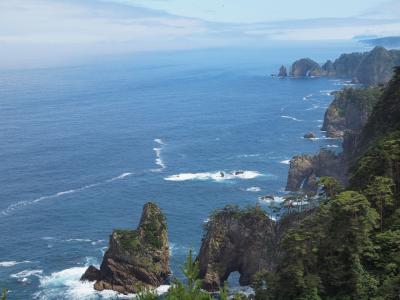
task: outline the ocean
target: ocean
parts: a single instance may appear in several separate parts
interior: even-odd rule
[[[189,250],[198,251],[203,231],[203,225],[212,211],[227,204],[268,206],[257,198],[264,195],[284,196],[289,159],[296,154],[316,152],[321,146],[340,151],[340,140],[326,139],[320,130],[325,110],[334,97],[330,93],[347,85],[346,81],[326,78],[280,79],[269,75],[277,72],[281,64],[289,65],[295,59],[307,56],[320,62],[337,57],[340,53],[361,50],[357,44],[332,43],[324,46],[307,44],[294,46],[286,45],[255,49],[217,49],[138,54],[102,58],[78,65],[22,70],[0,70],[0,233],[0,286],[9,289],[9,299],[104,299],[116,296],[111,292],[96,293],[90,283],[80,283],[79,278],[89,264],[99,265],[113,228],[136,228],[143,205],[147,201],[155,201],[167,215],[171,255],[171,267],[175,276],[181,277],[180,268]],[[317,133],[315,140],[304,139],[303,135],[309,132]]]

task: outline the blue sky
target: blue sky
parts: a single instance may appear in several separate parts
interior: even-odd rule
[[[198,18],[211,21],[224,22],[264,22],[284,20],[320,18],[339,17],[352,17],[361,15],[381,5],[387,1],[377,0],[118,0],[123,3],[164,10],[172,14]]]
[[[303,41],[350,40],[355,36],[365,35],[374,36],[400,35],[400,0],[274,0],[99,0],[0,0],[0,58],[0,67],[14,64],[27,65],[34,63],[65,61],[67,57],[92,56],[110,54],[129,53],[139,51],[156,51],[241,46],[267,46],[280,41]]]

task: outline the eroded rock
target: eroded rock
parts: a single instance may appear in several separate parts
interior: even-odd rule
[[[96,281],[93,288],[100,291],[106,289],[114,290],[120,293],[126,294],[133,293],[144,287],[154,288],[164,283],[170,274],[169,263],[169,250],[166,223],[165,217],[158,206],[153,203],[145,203],[139,225],[136,230],[114,230],[109,239],[109,247],[104,256],[100,269],[90,266],[80,280]]]

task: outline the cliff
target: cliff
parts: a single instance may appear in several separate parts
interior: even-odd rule
[[[261,208],[257,207],[245,209],[240,209],[236,206],[228,206],[213,213],[205,228],[205,232],[198,257],[201,278],[205,289],[211,291],[217,290],[228,278],[231,273],[236,271],[240,273],[239,283],[242,285],[247,285],[251,283],[255,274],[261,270],[266,270],[273,271],[279,258],[284,250],[280,248],[281,238],[288,229],[293,227],[301,218],[295,214],[288,215],[278,222],[271,220]]]
[[[290,161],[286,189],[288,191],[297,191],[301,189],[306,192],[316,192],[318,187],[318,177],[326,176],[335,177],[343,186],[347,181],[347,175],[343,166],[343,156],[335,154],[334,152],[328,150],[322,149],[317,155],[301,155],[293,157]]]
[[[253,283],[256,293],[256,299],[381,299],[396,300],[400,294],[400,160],[400,67],[395,69],[395,74],[379,98],[364,126],[357,130],[346,130],[344,135],[342,160],[349,169],[349,184],[344,191],[331,180],[326,181],[325,194],[317,207],[298,223],[284,234],[279,247],[285,250],[276,262],[274,270],[267,270],[257,275]],[[299,174],[309,174],[314,162],[310,155],[299,160]]]
[[[323,72],[319,64],[311,59],[309,58],[304,58],[294,62],[292,65],[290,75],[293,77],[306,77],[317,76],[321,76]]]
[[[114,290],[122,294],[135,293],[143,287],[156,287],[162,284],[166,280],[170,273],[169,266],[169,250],[166,223],[165,218],[159,207],[153,203],[148,203],[144,205],[140,222],[137,230],[114,230],[109,239],[109,247],[104,256],[100,269],[90,266],[80,280],[95,281],[94,288],[100,291],[106,289]]]
[[[329,106],[325,113],[323,125],[321,129],[322,131],[326,131],[326,136],[335,138],[339,137],[343,137],[345,130],[353,130],[351,131],[360,130],[365,125],[371,113],[374,106],[378,100],[382,92],[382,88],[378,87],[370,88],[348,88],[336,93],[333,101]]]
[[[382,47],[378,46],[368,52],[358,53],[343,54],[333,62],[329,60],[321,66],[316,62],[308,58],[300,59],[293,63],[291,72],[291,76],[296,77],[323,76],[336,77],[346,79],[350,79],[354,82],[369,85],[385,84],[389,81],[392,75],[392,69],[396,66],[400,65],[400,50],[388,50]]]

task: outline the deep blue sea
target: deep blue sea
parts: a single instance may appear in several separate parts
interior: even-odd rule
[[[202,226],[212,211],[229,203],[243,206],[261,203],[257,197],[270,194],[283,195],[289,159],[298,153],[315,153],[321,146],[337,149],[341,141],[326,139],[320,131],[325,109],[332,100],[331,91],[342,88],[345,82],[333,79],[282,79],[271,77],[283,63],[288,65],[297,58],[308,56],[320,61],[337,57],[340,53],[358,50],[356,45],[333,44],[324,46],[313,45],[272,47],[265,49],[221,49],[126,55],[95,60],[81,65],[24,70],[0,70],[0,286],[9,288],[9,299],[98,299],[113,297],[112,293],[94,293],[90,284],[77,281],[88,264],[99,264],[108,243],[108,237],[113,228],[134,228],[138,223],[143,203],[155,200],[167,215],[171,254],[171,267],[175,275],[180,276],[179,268],[190,248],[198,251],[202,235]],[[318,140],[305,140],[302,135],[311,131],[317,134]],[[245,171],[237,176],[232,175],[236,171]]]

